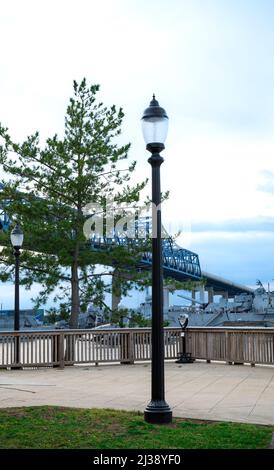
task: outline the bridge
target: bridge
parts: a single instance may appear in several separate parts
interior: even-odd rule
[[[201,286],[198,290],[200,291],[201,299],[203,300],[204,291],[208,291],[208,301],[211,302],[214,295],[221,295],[227,298],[231,298],[240,293],[254,293],[253,289],[238,283],[233,282],[216,275],[206,272],[201,269],[200,262],[198,254],[181,247],[174,241],[172,237],[168,236],[166,231],[163,226],[162,233],[166,236],[162,240],[162,249],[163,271],[164,277],[168,278],[172,278],[178,281],[184,281],[189,280],[201,282]],[[114,233],[113,237],[94,237],[90,240],[92,249],[104,249],[109,246],[116,245],[129,246],[129,240],[123,235]],[[152,255],[151,251],[144,251],[140,264],[140,269],[151,269],[152,263]],[[140,221],[136,222],[143,233],[144,227],[148,237],[152,230],[152,222],[150,217]],[[140,239],[134,239],[130,238],[130,244],[140,244]],[[194,290],[192,296],[196,296]]]
[[[167,233],[163,227],[163,234],[166,236],[162,240],[163,273],[165,278],[172,278],[178,281],[184,281],[189,280],[201,282],[200,292],[201,300],[203,300],[204,291],[208,291],[208,301],[211,302],[214,295],[222,295],[228,298],[244,292],[247,293],[253,293],[253,289],[204,271],[201,268],[198,254],[179,246]],[[103,237],[99,237],[91,238],[90,243],[91,249],[104,249],[109,246],[114,244],[122,246],[128,246],[130,240],[124,235],[115,234],[111,238]],[[152,255],[151,251],[144,251],[139,267],[142,269],[151,269],[152,263]],[[147,218],[137,221],[139,225],[139,230],[144,230],[148,236],[152,229],[152,223],[151,218]],[[10,221],[5,212],[0,215],[0,230],[9,231]],[[130,239],[131,245],[132,243],[140,244],[140,238]],[[195,296],[194,290],[192,295]]]

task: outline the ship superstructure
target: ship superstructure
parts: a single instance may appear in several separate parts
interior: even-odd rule
[[[199,301],[193,298],[190,298],[184,295],[178,295],[191,303],[191,305],[164,305],[165,320],[169,321],[169,326],[180,326],[179,321],[180,316],[187,314],[189,319],[189,326],[257,326],[274,327],[274,292],[266,291],[264,287],[260,287],[255,289],[253,294],[243,293],[237,295],[232,299],[220,298],[216,301],[208,303]],[[147,319],[151,314],[151,299],[148,295],[145,301],[140,307],[140,311]]]

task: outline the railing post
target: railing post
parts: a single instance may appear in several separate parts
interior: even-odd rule
[[[135,349],[134,338],[134,334],[135,333],[131,332],[129,334],[129,356],[130,364],[134,364],[135,356]]]
[[[21,350],[20,352],[21,345],[21,341],[20,334],[17,330],[15,333],[14,331],[14,355],[12,359],[13,365],[11,365],[11,369],[15,370],[18,369],[22,369],[22,366],[20,365],[21,361]]]
[[[229,344],[229,334],[227,330],[225,333],[225,343],[226,359],[226,364],[231,365],[234,363],[231,360]]]
[[[64,369],[65,361],[64,340],[64,333],[62,332],[59,333],[58,344],[58,357],[59,367],[62,369]]]
[[[133,364],[134,362],[134,349],[133,338],[133,334],[132,332],[129,332],[120,334],[121,353],[121,359],[120,363],[123,364]]]
[[[237,336],[236,345],[237,343],[236,354],[236,363],[234,360],[234,365],[244,365],[244,345],[245,337],[244,333],[238,333]],[[239,340],[238,338],[240,338],[240,342]]]

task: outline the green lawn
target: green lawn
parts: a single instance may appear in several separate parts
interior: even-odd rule
[[[75,409],[58,407],[42,406],[38,407],[0,409],[0,449],[20,449],[24,448],[33,449],[43,448],[52,449],[64,449],[68,448],[79,449],[100,449],[121,448],[128,449],[132,448],[195,449],[248,449],[265,448],[269,446],[274,428],[270,426],[265,426],[219,422],[200,422],[192,420],[174,419],[173,424],[165,426],[158,426],[145,423],[141,413],[103,409]]]

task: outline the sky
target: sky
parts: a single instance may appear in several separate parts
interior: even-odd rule
[[[166,227],[174,232],[181,228],[182,233],[178,241],[181,245],[199,254],[202,269],[254,287],[257,279],[273,284],[274,226],[274,3],[270,0],[46,0],[8,0],[0,0],[0,39],[1,43],[0,82],[0,122],[9,128],[12,135],[19,141],[36,130],[40,131],[42,141],[56,132],[62,135],[66,105],[72,93],[72,81],[86,77],[89,83],[100,83],[100,99],[107,105],[116,104],[123,107],[125,114],[122,137],[125,143],[131,142],[130,158],[137,161],[136,180],[151,175],[139,120],[153,93],[167,112],[170,120],[161,174],[163,190],[170,190],[170,197],[163,207],[163,217]],[[10,306],[9,294],[5,292],[4,308]],[[24,307],[29,306],[29,294],[23,297]]]

